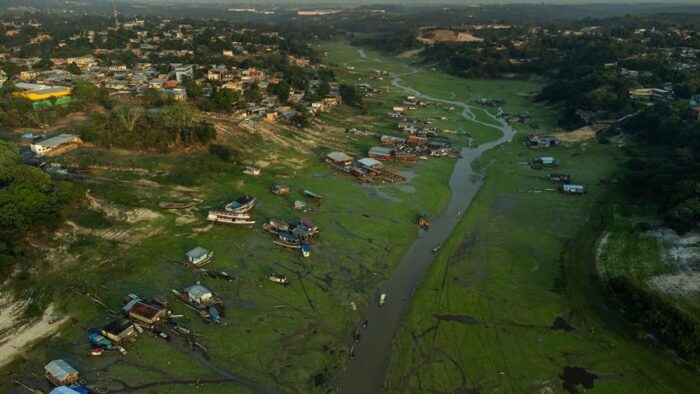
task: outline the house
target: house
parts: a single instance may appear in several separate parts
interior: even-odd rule
[[[382,135],[380,139],[380,143],[387,145],[397,145],[404,144],[406,143],[406,139],[399,137],[392,136],[388,135]]]
[[[136,335],[136,331],[133,324],[130,320],[123,318],[119,318],[112,321],[106,325],[101,329],[101,334],[108,339],[118,344],[135,336]]]
[[[351,164],[353,160],[352,157],[342,152],[331,152],[326,155],[326,162],[330,164],[341,166],[347,166]]]
[[[52,383],[57,386],[67,385],[78,381],[78,371],[71,367],[68,363],[61,359],[57,359],[52,361],[44,367],[45,371],[45,377]]]
[[[408,136],[407,141],[409,144],[416,145],[424,145],[428,143],[428,137],[419,135],[418,135],[413,134]]]
[[[38,156],[43,156],[49,154],[56,154],[62,152],[64,152],[69,149],[74,148],[78,145],[82,144],[82,141],[78,135],[72,134],[62,134],[30,145],[30,149]]]
[[[363,158],[359,160],[358,159],[358,164],[361,166],[371,170],[381,170],[383,167],[383,163],[375,159],[371,158]]]
[[[291,191],[290,187],[286,185],[273,185],[271,188],[271,192],[279,196],[286,195],[290,193]]]
[[[142,301],[136,301],[128,311],[128,317],[137,323],[144,324],[148,326],[154,326],[167,317],[168,313],[167,309],[148,304]]]
[[[376,159],[393,160],[394,150],[390,148],[382,147],[371,147],[368,153],[368,157]]]
[[[538,148],[547,148],[552,147],[558,145],[559,141],[556,137],[550,136],[542,136],[534,134],[530,134],[527,140],[527,146],[537,149]]]
[[[174,71],[176,79],[179,84],[183,83],[186,78],[190,80],[194,79],[194,73],[192,65],[183,65],[175,67]]]
[[[662,88],[643,88],[639,89],[629,89],[629,94],[631,99],[645,101],[660,102],[664,103],[672,101],[674,97],[674,92],[670,89]]]
[[[538,157],[540,158],[536,158],[532,159],[530,163],[531,167],[535,168],[539,168],[544,166],[551,167],[555,167],[559,164],[557,160],[556,160],[552,157]]]
[[[560,190],[565,193],[570,194],[585,194],[584,185],[567,184],[563,184]]]
[[[187,263],[195,266],[199,266],[203,265],[207,263],[211,260],[213,256],[213,252],[198,246],[186,253],[186,259]]]
[[[213,299],[213,294],[210,290],[200,284],[196,284],[184,289],[184,294],[186,298],[198,304],[205,304]]]
[[[185,89],[162,89],[164,90],[160,90],[160,93],[167,98],[171,98],[175,101],[186,101],[187,99],[187,94]]]

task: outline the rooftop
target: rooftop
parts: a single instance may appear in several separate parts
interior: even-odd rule
[[[68,363],[61,359],[57,359],[52,361],[44,367],[46,372],[55,378],[62,381],[66,378],[73,374],[79,373],[72,367]]]
[[[37,143],[39,145],[46,147],[54,148],[64,144],[72,141],[80,136],[74,134],[60,134],[60,135],[53,137]]]

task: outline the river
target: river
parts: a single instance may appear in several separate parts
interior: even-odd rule
[[[456,162],[449,183],[452,193],[449,205],[437,216],[428,218],[431,224],[429,232],[421,230],[418,237],[407,252],[400,264],[377,290],[367,312],[368,326],[361,330],[361,341],[354,346],[355,358],[349,362],[341,377],[342,393],[371,393],[382,392],[391,352],[391,346],[402,318],[408,310],[414,292],[436,256],[431,250],[438,244],[443,244],[454,230],[462,215],[468,208],[482,183],[482,176],[473,170],[472,165],[484,152],[500,144],[511,141],[515,132],[503,119],[490,115],[499,125],[477,121],[470,106],[464,102],[439,99],[425,95],[410,87],[402,85],[401,74],[392,80],[392,85],[409,95],[462,108],[461,116],[468,120],[496,128],[502,132],[502,136],[497,140],[486,143],[473,148],[463,148],[462,153],[463,157]],[[380,307],[377,302],[381,293],[387,293],[387,303]],[[402,75],[411,75],[419,70],[411,68],[411,72]]]

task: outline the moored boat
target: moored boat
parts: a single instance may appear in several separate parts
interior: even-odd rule
[[[253,196],[246,195],[233,201],[225,206],[225,210],[230,212],[241,213],[245,213],[249,211],[254,208],[256,200]]]
[[[382,293],[380,296],[379,301],[379,306],[383,306],[385,304],[386,300],[386,293]]]
[[[308,190],[304,190],[303,193],[306,198],[320,202],[322,199],[323,201],[323,196],[317,194]]]
[[[301,249],[303,257],[309,257],[310,255],[310,247],[308,243],[303,243]]]
[[[288,285],[289,282],[287,277],[283,275],[273,273],[271,274],[266,276],[267,279],[272,282],[284,285]]]
[[[302,247],[301,240],[292,234],[287,233],[283,232],[278,232],[278,239],[275,240],[274,243],[289,248],[298,249]]]
[[[243,213],[238,213],[223,211],[209,211],[207,218],[208,221],[230,224],[247,225],[251,225],[255,224],[255,220],[251,219],[250,215]]]

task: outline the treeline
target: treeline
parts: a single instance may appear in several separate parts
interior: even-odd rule
[[[126,103],[117,105],[106,114],[96,112],[90,114],[89,119],[79,125],[77,130],[85,141],[109,148],[114,147],[137,150],[166,152],[205,145],[216,139],[217,135],[215,127],[211,123],[196,120],[196,109],[187,104],[177,103],[148,110],[142,106]]]
[[[642,328],[650,333],[663,345],[672,349],[681,357],[689,362],[698,363],[700,354],[700,324],[694,317],[676,307],[657,293],[647,291],[638,284],[625,277],[616,277],[609,280],[609,284],[623,306],[625,312],[630,319],[638,323]]]
[[[639,143],[627,150],[629,157],[624,185],[628,196],[636,201],[657,208],[659,213],[671,227],[682,233],[700,227],[700,125],[695,120],[694,114],[685,100],[673,106],[658,105],[644,110],[641,114],[626,121],[622,128],[628,134],[634,136]]]
[[[38,235],[38,230],[55,228],[63,221],[63,215],[69,206],[80,198],[80,189],[70,183],[62,181],[53,181],[46,173],[39,169],[22,163],[17,148],[9,143],[0,141],[0,277],[5,278],[13,267],[18,263],[26,260],[27,246],[25,238],[31,234]]]

